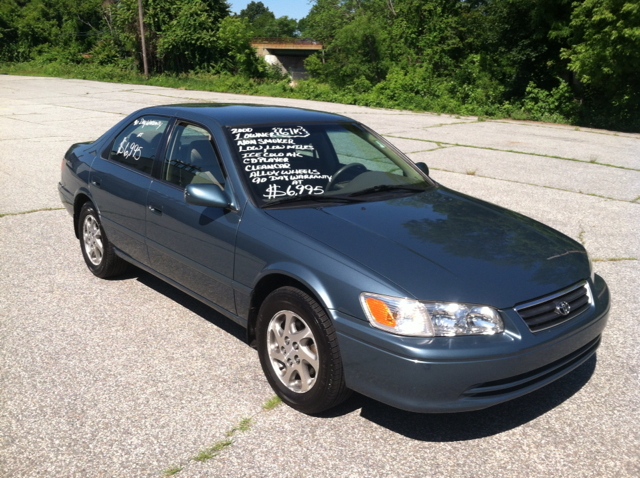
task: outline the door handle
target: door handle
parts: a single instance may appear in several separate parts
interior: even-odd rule
[[[90,182],[93,185],[97,187],[100,187],[101,185],[101,180],[99,178],[95,177],[93,177]]]
[[[162,208],[160,207],[156,207],[152,205],[149,205],[148,207],[151,212],[158,215],[162,215]]]

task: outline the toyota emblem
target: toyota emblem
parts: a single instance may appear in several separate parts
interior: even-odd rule
[[[568,315],[570,313],[571,307],[569,303],[565,301],[562,301],[558,303],[557,302],[555,310],[557,314],[564,316]]]

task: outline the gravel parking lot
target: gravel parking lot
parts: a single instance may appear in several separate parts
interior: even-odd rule
[[[162,476],[172,470],[180,477],[263,476],[600,477],[640,477],[640,294],[640,135],[556,125],[405,112],[316,102],[49,78],[0,76],[0,447],[0,477]],[[448,415],[420,415],[397,410],[356,394],[335,411],[316,417],[305,416],[285,406],[262,408],[274,395],[263,377],[256,352],[243,342],[244,330],[186,295],[137,269],[116,280],[99,280],[86,269],[67,211],[62,210],[57,191],[62,156],[71,143],[95,139],[124,116],[143,106],[188,102],[248,103],[288,105],[345,114],[382,133],[413,159],[427,162],[435,179],[444,185],[529,215],[584,243],[611,289],[613,306],[598,354],[571,374],[528,396],[482,411]]]

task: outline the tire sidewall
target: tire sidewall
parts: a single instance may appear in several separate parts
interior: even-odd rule
[[[78,234],[80,241],[80,245],[83,257],[87,266],[93,274],[99,277],[104,273],[108,243],[107,244],[106,236],[99,217],[94,205],[89,201],[82,206],[78,220]],[[84,227],[84,223],[87,216],[92,216],[96,221],[99,227],[103,244],[103,255],[100,264],[94,265],[89,258],[86,251],[84,240],[84,235],[83,231]]]
[[[287,405],[306,413],[313,413],[318,406],[323,400],[328,386],[330,362],[330,352],[326,334],[320,325],[317,315],[308,302],[292,291],[296,289],[278,289],[266,298],[259,312],[256,327],[256,332],[259,357],[263,371],[270,385]],[[316,343],[319,357],[319,368],[314,385],[307,393],[297,393],[290,390],[283,384],[274,371],[268,351],[267,337],[269,324],[274,315],[283,310],[289,310],[301,316],[312,331]]]

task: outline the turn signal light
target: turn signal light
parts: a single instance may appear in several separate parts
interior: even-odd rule
[[[390,327],[396,327],[396,322],[391,312],[386,304],[381,300],[369,297],[365,300],[368,307],[372,317],[378,322],[383,325]]]

